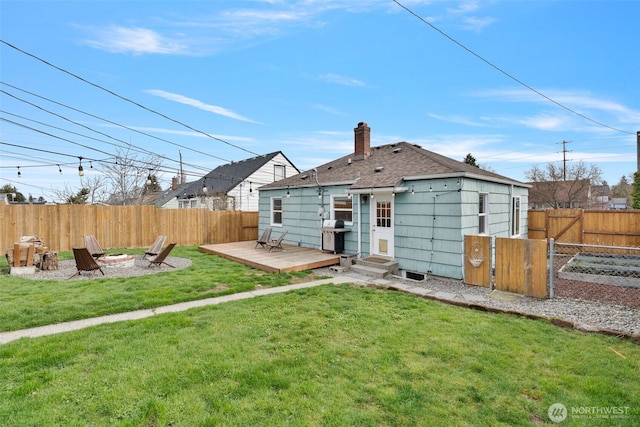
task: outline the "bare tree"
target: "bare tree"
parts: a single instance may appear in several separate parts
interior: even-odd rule
[[[124,205],[135,204],[139,203],[146,187],[146,181],[149,176],[155,176],[155,172],[159,169],[161,162],[159,156],[151,155],[140,159],[135,153],[131,153],[130,149],[124,150],[119,149],[116,154],[115,162],[109,163],[103,163],[103,170],[106,180],[111,184],[112,196],[112,202],[118,203]]]
[[[566,176],[563,167],[549,162],[544,170],[536,166],[525,172],[525,176],[534,186],[530,192],[530,197],[554,209],[574,207],[580,205],[587,205],[588,199],[589,189],[591,185],[599,185],[602,181],[602,172],[599,167],[593,164],[589,165],[581,161],[566,168]]]

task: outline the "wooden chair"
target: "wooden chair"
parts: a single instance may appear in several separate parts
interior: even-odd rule
[[[84,248],[73,248],[73,251],[77,269],[77,272],[72,276],[67,279],[68,280],[76,276],[81,275],[82,271],[87,271],[91,272],[91,276],[92,278],[96,270],[99,270],[104,277],[105,273],[100,266],[92,256],[89,252],[88,249],[83,247]]]
[[[262,235],[257,241],[255,248],[259,248],[257,247],[260,246],[265,249],[267,244],[270,240],[271,234],[272,233],[272,229],[271,227],[267,227],[264,231]]]
[[[146,252],[145,251],[144,257],[148,257],[157,256],[161,251],[164,244],[166,240],[166,236],[165,236],[160,235],[156,240],[149,248]]]
[[[94,235],[84,235],[84,241],[85,247],[91,255],[95,258],[101,257],[105,255],[105,251],[101,247]]]
[[[152,265],[156,265],[160,268],[162,264],[165,264],[169,266],[169,267],[176,268],[170,264],[168,264],[165,260],[174,247],[175,247],[176,243],[169,243],[171,244],[167,245],[161,253],[151,259],[148,259],[149,263],[148,267],[151,267]]]
[[[284,231],[278,238],[277,240],[271,240],[266,243],[268,247],[269,252],[270,252],[275,249],[285,251],[285,250],[282,246],[282,241],[288,232],[289,231]]]

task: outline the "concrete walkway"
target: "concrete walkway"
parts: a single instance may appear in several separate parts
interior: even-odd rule
[[[32,338],[72,331],[102,324],[142,319],[160,314],[185,311],[194,308],[220,304],[226,302],[245,299],[272,294],[283,293],[293,290],[313,287],[328,284],[359,283],[351,277],[334,277],[332,278],[308,282],[271,288],[267,288],[234,294],[211,298],[174,304],[150,309],[146,309],[73,321],[50,325],[0,333],[0,344],[6,343],[26,337]]]

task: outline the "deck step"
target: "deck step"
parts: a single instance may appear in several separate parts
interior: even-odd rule
[[[390,275],[398,274],[398,262],[393,259],[389,259],[377,257],[371,257],[369,258],[359,259],[355,260],[355,264],[350,267],[351,270],[370,277],[377,278],[384,278]]]
[[[359,264],[361,263],[356,263],[350,267],[350,270],[368,277],[381,279],[386,277],[391,274],[387,269],[381,268],[377,268],[365,265]]]

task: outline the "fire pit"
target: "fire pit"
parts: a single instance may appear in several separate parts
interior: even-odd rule
[[[97,262],[101,267],[112,268],[127,268],[135,266],[135,258],[133,255],[121,254],[115,254],[113,255],[106,255],[98,258]]]

